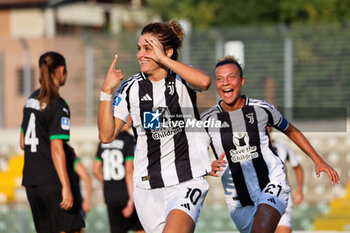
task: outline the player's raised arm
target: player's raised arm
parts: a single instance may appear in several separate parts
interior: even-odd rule
[[[207,90],[211,84],[211,80],[209,76],[203,71],[197,68],[189,66],[171,58],[173,54],[173,49],[166,49],[165,51],[162,45],[157,38],[153,36],[149,36],[145,41],[154,49],[154,53],[150,58],[159,63],[163,65],[176,73],[184,79],[193,89],[200,90]]]
[[[109,68],[105,79],[101,89],[100,99],[98,111],[97,120],[99,132],[99,138],[103,143],[107,143],[113,141],[115,137],[122,127],[123,127],[124,123],[122,120],[113,117],[112,110],[112,93],[113,89],[117,86],[124,77],[123,73],[121,69],[116,69],[116,65],[118,58],[116,54]]]

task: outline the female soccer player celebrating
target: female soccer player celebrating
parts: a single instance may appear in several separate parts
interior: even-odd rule
[[[181,27],[175,20],[165,23],[153,23],[144,27],[139,38],[137,56],[141,72],[131,77],[122,83],[114,98],[112,111],[112,91],[124,77],[121,70],[115,70],[117,55],[113,60],[102,87],[98,115],[99,137],[104,144],[113,141],[131,113],[136,141],[134,168],[134,196],[135,206],[142,224],[146,232],[193,232],[205,197],[209,188],[204,176],[210,169],[209,158],[205,134],[191,131],[176,124],[167,124],[171,121],[183,122],[188,115],[199,119],[196,104],[196,90],[207,90],[210,84],[210,77],[200,70],[177,61],[178,55],[177,49],[181,46],[183,31]]]
[[[311,158],[315,164],[317,177],[323,171],[327,173],[331,183],[335,184],[339,182],[338,175],[334,169],[327,164],[313,148],[303,134],[284,118],[275,107],[261,100],[254,99],[241,95],[241,89],[245,81],[241,67],[233,57],[224,57],[216,63],[215,75],[217,91],[222,99],[217,105],[202,114],[202,120],[207,120],[212,118],[221,122],[221,129],[207,128],[217,160],[213,161],[211,175],[219,176],[215,173],[225,167],[222,177],[222,181],[225,191],[226,201],[230,211],[230,215],[240,232],[265,233],[273,233],[286,208],[290,189],[286,181],[285,169],[283,164],[271,149],[269,138],[266,133],[266,127],[270,125],[283,132]]]

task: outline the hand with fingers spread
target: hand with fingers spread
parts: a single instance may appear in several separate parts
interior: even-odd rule
[[[111,94],[113,89],[115,88],[124,77],[123,73],[121,69],[116,69],[116,64],[118,59],[118,55],[115,55],[115,56],[109,68],[105,79],[101,89],[104,92],[108,94]]]
[[[161,62],[162,58],[166,57],[166,53],[165,53],[163,45],[160,43],[158,39],[152,36],[151,36],[146,39],[146,42],[153,48],[154,52],[152,57],[148,57],[156,62]]]
[[[213,161],[211,165],[212,171],[208,174],[215,177],[219,177],[220,175],[216,173],[224,170],[221,168],[225,167],[227,162],[224,160],[225,152],[223,152],[219,158],[219,159]]]
[[[316,164],[316,169],[315,169],[317,177],[318,178],[320,177],[320,173],[322,172],[326,172],[329,177],[330,183],[334,185],[337,184],[339,184],[339,178],[338,174],[335,170],[325,162],[322,160]]]

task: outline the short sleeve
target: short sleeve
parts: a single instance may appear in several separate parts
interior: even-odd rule
[[[50,105],[51,109],[48,111],[52,111],[51,119],[49,123],[49,134],[50,140],[57,139],[61,139],[67,141],[69,141],[70,137],[70,111],[68,105],[61,98],[61,100],[54,104]]]
[[[76,170],[76,165],[80,162],[80,158],[76,157],[73,163],[73,168],[75,172]]]
[[[95,156],[95,160],[102,161],[102,155],[101,157],[102,151],[102,146],[101,141],[98,145],[98,146]]]
[[[209,133],[209,128],[204,126],[203,129],[204,127],[204,132],[203,132],[206,144],[209,147],[211,143],[211,139]],[[209,121],[211,116],[211,115],[208,113],[212,110],[210,109],[200,115],[200,120],[204,122],[207,121]],[[204,124],[203,122],[203,125],[210,125],[208,124]]]
[[[125,161],[129,160],[134,159],[135,143],[134,139],[135,138],[131,137],[126,141],[125,154],[124,152],[125,160]]]
[[[128,85],[127,79],[126,81],[124,81],[118,90],[113,100],[113,107],[112,105],[113,111],[113,116],[122,120],[125,122],[127,122],[129,112],[127,104],[127,90],[129,86]]]
[[[268,111],[269,115],[269,124],[275,128],[281,131],[286,131],[289,125],[289,123],[283,116],[280,112],[275,106],[268,104],[269,107],[265,108]]]

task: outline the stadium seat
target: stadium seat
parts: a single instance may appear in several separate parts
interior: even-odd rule
[[[22,173],[24,161],[24,156],[22,155],[13,155],[9,157],[8,168],[6,171],[0,172],[0,181],[1,179],[0,188],[0,203],[9,203],[18,202],[18,200],[16,200],[16,193],[20,193],[19,189],[24,189],[21,185],[22,179]]]
[[[348,183],[346,189],[346,193],[343,197],[339,198],[335,198],[335,199],[331,201],[329,211],[326,213],[314,219],[314,230],[328,230],[341,231],[345,231],[350,229],[350,183]]]

